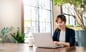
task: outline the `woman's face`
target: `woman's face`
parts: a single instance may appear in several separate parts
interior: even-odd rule
[[[58,17],[57,26],[60,30],[61,29],[65,28],[65,24],[66,25],[64,21],[63,21],[59,18]]]

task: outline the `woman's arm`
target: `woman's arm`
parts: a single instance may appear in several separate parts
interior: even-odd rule
[[[66,47],[70,47],[70,43],[68,42],[60,42],[60,44],[64,45]]]
[[[70,47],[70,43],[66,42],[62,42],[54,41],[54,44],[57,45],[62,45],[66,47]]]

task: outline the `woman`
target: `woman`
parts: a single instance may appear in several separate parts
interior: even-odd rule
[[[75,31],[72,29],[66,27],[66,17],[63,15],[58,15],[56,20],[57,26],[58,27],[55,31],[53,36],[53,40],[55,45],[62,45],[68,47],[76,45],[75,44]]]

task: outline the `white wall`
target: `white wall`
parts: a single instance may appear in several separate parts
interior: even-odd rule
[[[0,29],[3,27],[10,27],[11,26],[16,27],[20,27],[21,29],[21,16],[22,18],[21,13],[21,0],[0,0]]]

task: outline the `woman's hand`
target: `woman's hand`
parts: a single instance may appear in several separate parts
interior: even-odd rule
[[[70,44],[67,42],[60,42],[60,44],[65,46],[66,47],[70,47]]]
[[[60,45],[62,43],[57,41],[56,41],[52,42],[56,45]]]
[[[62,45],[66,47],[70,47],[70,44],[66,42],[62,42],[54,41],[54,44],[58,46],[58,45]]]

